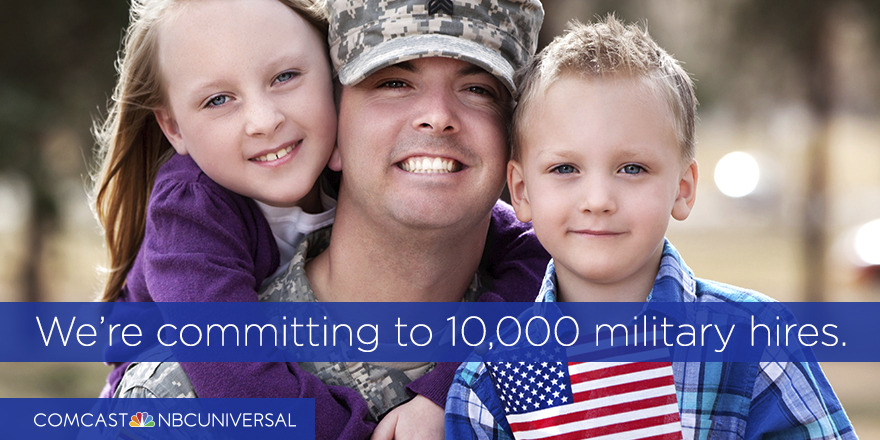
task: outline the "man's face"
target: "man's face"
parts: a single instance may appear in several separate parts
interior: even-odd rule
[[[399,224],[420,229],[467,227],[486,219],[504,184],[508,148],[505,123],[509,115],[509,93],[494,76],[467,62],[445,58],[424,58],[397,64],[378,71],[356,85],[343,88],[340,104],[338,149],[331,160],[331,167],[344,170],[340,202],[355,205],[371,219],[383,225]]]

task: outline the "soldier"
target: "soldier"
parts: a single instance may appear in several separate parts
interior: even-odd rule
[[[535,51],[544,9],[538,0],[334,0],[330,2],[329,56],[341,82],[337,149],[332,154],[329,167],[342,172],[332,239],[329,230],[318,231],[301,243],[288,270],[261,292],[261,301],[391,301],[532,300],[549,257],[536,241],[530,225],[518,222],[510,206],[498,200],[504,186],[509,149],[508,130],[515,92],[514,71],[525,64]],[[400,364],[334,363],[301,364],[296,366],[318,375],[326,384],[345,385],[358,391],[369,403],[371,416],[379,421],[373,438],[443,438],[443,404],[457,364],[417,362]],[[166,389],[175,383],[172,395],[189,395],[186,378],[174,362],[161,365],[139,364],[129,370],[118,389]],[[345,420],[322,420],[321,408],[316,408],[318,437],[350,436],[348,432],[322,432],[322,426],[344,426]]]

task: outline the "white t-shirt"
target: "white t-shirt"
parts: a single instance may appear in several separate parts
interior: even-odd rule
[[[267,278],[267,281],[273,279],[286,270],[300,243],[307,234],[333,224],[336,207],[336,200],[321,191],[321,200],[324,211],[313,214],[304,212],[299,206],[289,207],[276,207],[255,201],[267,220],[277,244],[280,256],[280,266],[273,275]]]

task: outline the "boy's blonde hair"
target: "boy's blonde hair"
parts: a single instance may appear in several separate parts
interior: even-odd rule
[[[586,25],[576,20],[570,21],[566,31],[557,37],[534,58],[531,63],[518,73],[519,97],[513,120],[512,159],[520,159],[523,130],[527,130],[525,116],[531,104],[563,75],[573,75],[586,79],[598,77],[628,77],[644,80],[649,89],[659,92],[669,104],[684,162],[693,159],[695,146],[694,133],[696,107],[697,103],[692,80],[676,60],[660,47],[646,31],[635,25],[625,25],[612,14],[599,21]]]
[[[95,214],[104,230],[106,247],[109,255],[108,278],[101,297],[102,301],[114,301],[119,297],[127,275],[133,264],[143,239],[145,231],[147,205],[158,169],[174,152],[155,119],[153,112],[164,104],[165,99],[157,57],[157,35],[162,23],[183,5],[197,0],[132,0],[129,25],[123,38],[122,47],[117,63],[118,78],[106,120],[96,123],[93,130],[96,136],[98,169],[94,173],[90,194],[94,202]],[[279,0],[309,22],[326,38],[327,18],[323,0]]]

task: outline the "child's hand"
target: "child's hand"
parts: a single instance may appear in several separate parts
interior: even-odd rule
[[[412,400],[396,408],[387,414],[379,423],[372,435],[371,440],[412,440],[416,439],[439,440],[444,439],[444,410],[429,399],[417,394]]]

